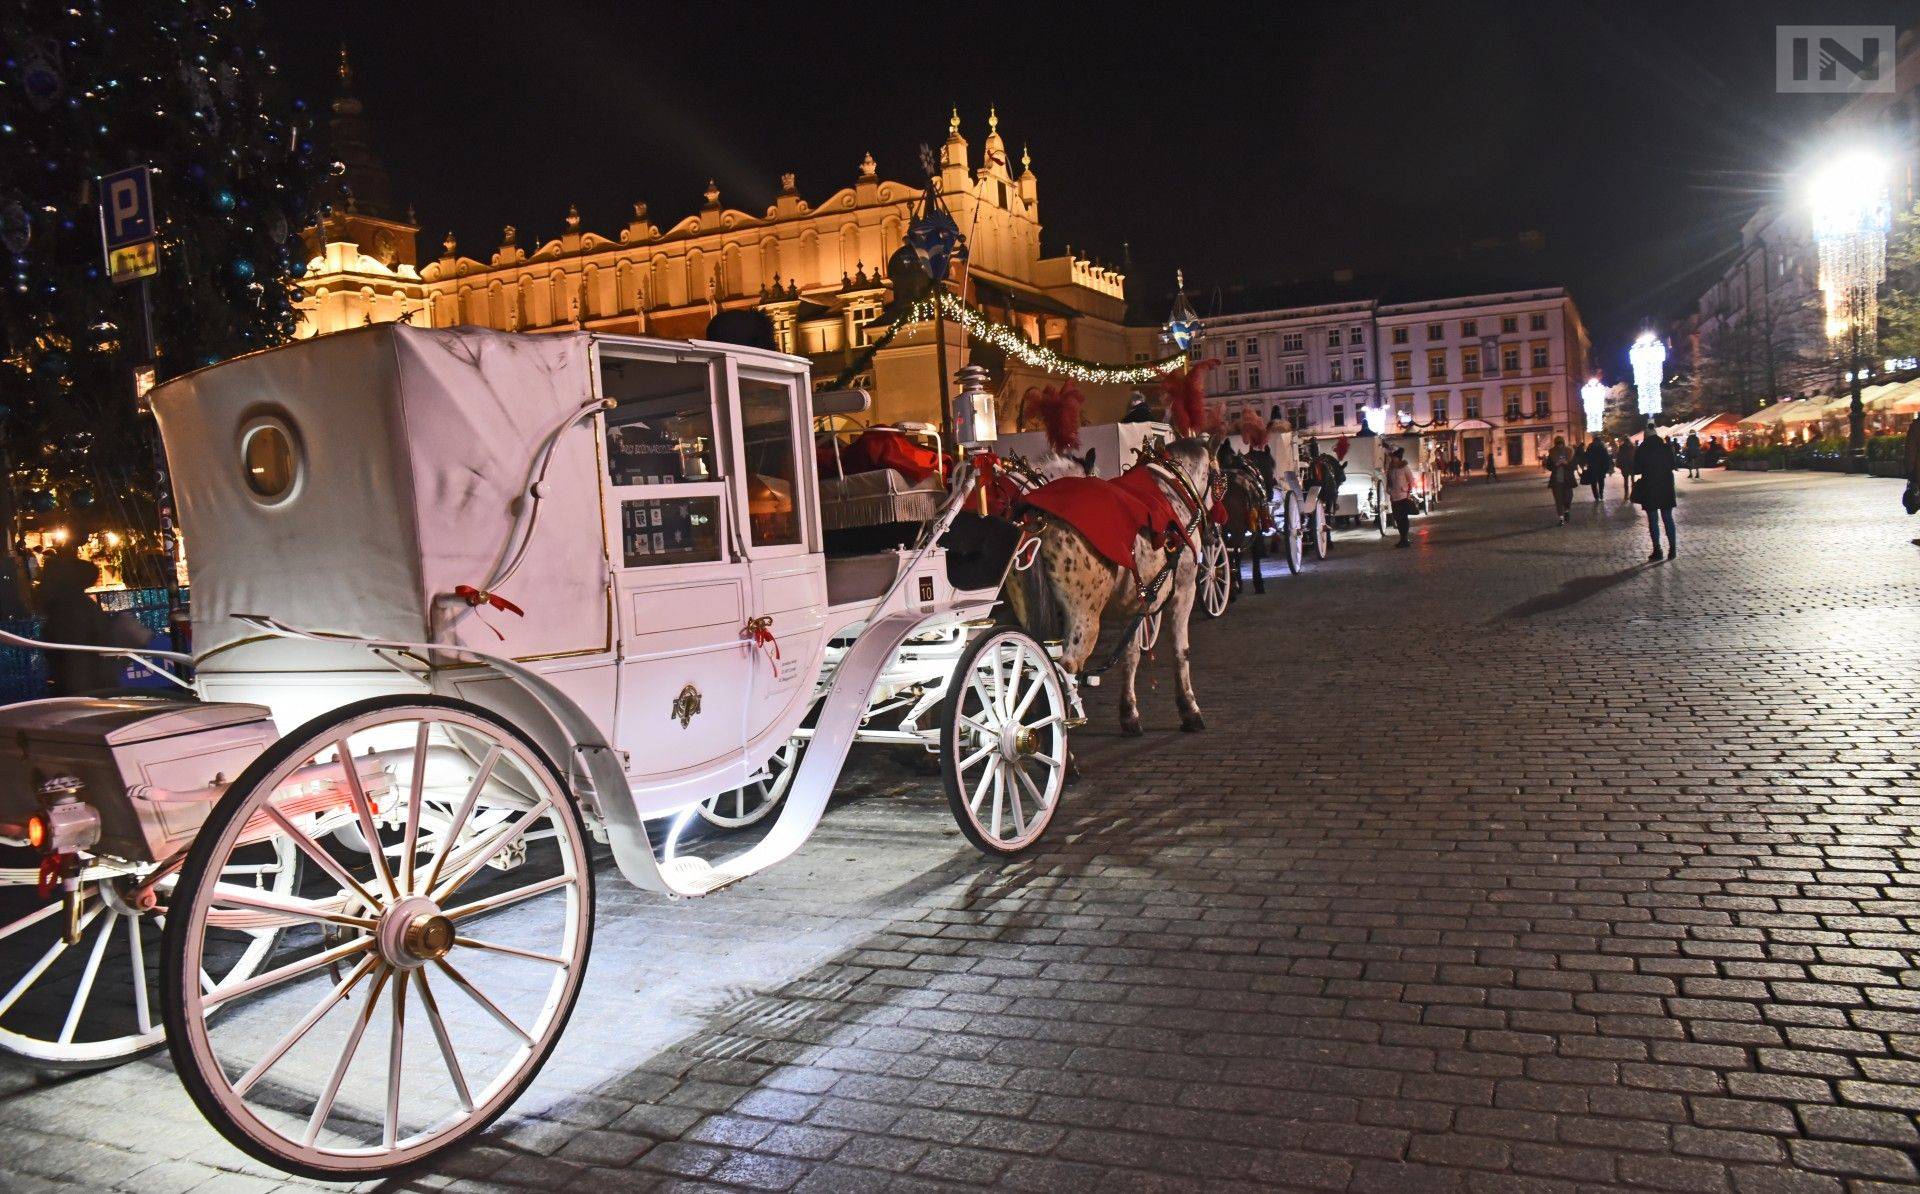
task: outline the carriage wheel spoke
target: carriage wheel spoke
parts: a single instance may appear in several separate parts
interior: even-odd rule
[[[45,905],[38,909],[19,918],[0,929],[0,941],[54,914],[62,908],[62,903],[57,901]]]
[[[230,986],[212,988],[204,993],[203,1010],[210,1012],[226,1003],[335,964],[372,948],[374,944],[373,937],[364,937],[315,954]]]
[[[534,821],[545,815],[551,805],[551,799],[544,798],[514,822],[498,831],[476,852],[478,856],[465,861],[452,879],[434,894],[435,902],[443,904],[458,890],[504,849],[523,834]]]
[[[444,959],[435,959],[435,965],[505,1028],[520,1038],[529,1048],[535,1043],[533,1037],[528,1033],[503,1010]]]
[[[437,886],[441,872],[470,815],[502,752],[501,746],[495,745],[490,747],[453,818],[443,833],[443,840],[424,887],[429,891]]]
[[[262,806],[262,811],[286,833],[300,849],[341,886],[342,890],[354,892],[368,907],[377,908],[383,906],[352,875],[343,865],[269,801]]]
[[[472,1112],[475,1106],[457,1057],[429,984],[426,971],[419,972],[419,993],[444,1062],[463,1108],[466,1112]]]
[[[422,718],[417,733],[409,789],[409,799],[402,851],[402,886],[409,892],[413,892],[427,757],[428,742],[432,723]]]
[[[276,913],[300,921],[335,924],[371,932],[377,926],[374,920],[336,912],[317,903],[298,898],[273,896],[256,889],[238,888],[218,882],[210,895],[210,904],[241,907]]]
[[[151,1032],[153,1028],[144,961],[144,948],[141,932],[141,917],[128,917],[129,943],[137,1029],[141,1036]]]
[[[1045,812],[1050,806],[1050,802],[1042,791],[1034,782],[1023,767],[1016,765],[1013,770],[1019,782],[1031,796],[1035,803],[1037,812]]]
[[[990,836],[996,839],[1001,838],[1001,825],[1003,809],[1005,800],[1004,761],[996,758],[991,769],[993,794]]]
[[[332,1112],[342,1083],[379,1002],[379,998],[389,973],[383,969],[375,974],[373,990],[354,1023],[334,1069],[308,1123],[302,1143],[304,1147],[312,1147]]]
[[[957,772],[964,773],[982,758],[997,750],[997,743],[990,742],[981,746],[960,761],[957,767]]]
[[[997,759],[990,759],[986,767],[982,769],[980,776],[970,795],[967,806],[969,810],[977,819],[982,799],[997,768]],[[996,744],[989,750],[998,750]]]
[[[455,940],[457,945],[546,963],[564,968],[570,967],[571,963],[568,958],[458,935]]]
[[[452,921],[457,921],[506,907],[574,882],[574,876],[564,873],[521,888],[487,897],[469,904],[447,910],[442,914]]]
[[[1010,714],[1010,721],[1021,722],[1030,708],[1034,700],[1045,687],[1045,672],[1036,669],[1031,683],[1020,701]]]
[[[109,911],[99,928],[99,932],[88,958],[77,990],[58,1038],[59,1044],[71,1044],[90,997],[106,948],[110,941],[119,914]]]
[[[392,1149],[397,1144],[405,1028],[406,996],[410,974],[405,970],[398,972],[394,987],[388,1065],[387,1095],[383,1135],[383,1148]]]
[[[376,875],[392,899],[398,900],[400,894],[389,867],[384,848],[374,821],[372,809],[359,775],[357,764],[352,755],[347,738],[341,737],[335,745],[339,765],[343,771],[351,805],[355,815]]]
[[[1019,786],[1012,783],[1007,784],[1008,801],[1013,820],[1014,830],[1013,836],[1017,838],[1026,834],[1026,820],[1022,803]],[[1009,763],[1006,768],[1013,773],[1015,777],[1021,779],[1025,778],[1017,764]]]
[[[246,1072],[232,1086],[235,1095],[242,1097],[312,1030],[378,963],[377,957],[366,957],[334,986],[331,991]]]
[[[972,728],[978,733],[987,738],[997,740],[999,731],[995,728],[991,728],[979,720],[962,712],[960,716],[960,721]]]
[[[67,944],[64,935],[55,939],[48,949],[0,1000],[0,1016],[4,1016],[17,1001],[66,950]],[[97,906],[81,920],[80,930],[82,934],[102,910]]]

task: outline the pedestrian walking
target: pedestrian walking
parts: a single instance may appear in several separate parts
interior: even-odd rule
[[[1623,486],[1631,501],[1636,475],[1636,443],[1631,436],[1621,439],[1615,451],[1615,462],[1623,477]]]
[[[1603,501],[1606,477],[1613,471],[1613,459],[1600,434],[1596,431],[1584,452],[1582,482],[1589,486],[1595,502]]]
[[[1700,475],[1702,445],[1697,433],[1690,432],[1686,439],[1684,449],[1686,465],[1690,479],[1698,479]]]
[[[46,641],[93,646],[111,645],[111,621],[87,590],[99,582],[99,568],[78,556],[73,546],[61,545],[48,550],[34,594]],[[48,651],[48,664],[55,695],[74,696],[115,687],[118,671],[116,661],[104,655],[62,651]]]
[[[1489,481],[1497,481],[1497,471],[1494,452],[1490,449],[1485,457],[1484,468],[1485,478]]]
[[[1639,474],[1632,493],[1633,500],[1645,510],[1652,546],[1649,561],[1662,560],[1660,529],[1664,523],[1667,541],[1665,558],[1671,560],[1675,556],[1677,544],[1673,511],[1676,501],[1675,474],[1677,464],[1673,446],[1649,429],[1635,454],[1635,464]]]
[[[1410,517],[1416,507],[1412,497],[1414,485],[1413,474],[1405,459],[1403,448],[1394,448],[1390,454],[1387,463],[1386,489],[1390,504],[1392,521],[1400,536],[1397,548],[1409,547],[1409,533]]]
[[[1564,526],[1568,520],[1576,479],[1576,472],[1572,453],[1564,438],[1556,435],[1548,452],[1544,463],[1548,476],[1548,485],[1553,494],[1559,524]]]

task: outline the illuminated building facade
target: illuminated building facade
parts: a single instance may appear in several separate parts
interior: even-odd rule
[[[509,225],[491,251],[463,253],[450,233],[432,260],[416,260],[417,221],[397,216],[368,143],[343,60],[341,97],[334,104],[335,141],[353,190],[310,238],[301,337],[402,318],[433,327],[476,326],[527,333],[584,329],[675,337],[700,337],[715,313],[755,307],[770,316],[780,348],[813,358],[816,385],[857,366],[852,384],[873,390],[876,419],[938,422],[932,323],[911,325],[870,358],[862,352],[883,330],[892,287],[885,268],[916,212],[923,188],[883,178],[870,153],[857,163],[852,181],[818,202],[803,198],[795,175],[784,175],[774,203],[758,214],[729,206],[711,182],[697,211],[669,223],[658,222],[646,202],[635,202],[624,226],[607,235],[589,230],[578,210],[568,210],[560,235],[537,239]],[[1118,365],[1161,354],[1150,329],[1124,327],[1125,280],[1122,274],[1071,253],[1043,255],[1036,172],[1025,150],[1013,165],[993,113],[977,167],[955,112],[939,154],[938,185],[971,249],[964,298],[1042,346],[1073,357]],[[983,343],[968,344],[960,326],[946,323],[950,369],[972,360],[989,368],[1003,395],[1050,379]],[[1118,417],[1129,387],[1086,386],[1089,422]]]

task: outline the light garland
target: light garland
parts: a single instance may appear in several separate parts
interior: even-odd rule
[[[1143,384],[1157,379],[1186,363],[1187,353],[1183,351],[1158,360],[1132,366],[1108,365],[1067,356],[1032,341],[1015,328],[994,322],[983,312],[944,290],[936,296],[945,315],[961,325],[969,335],[1032,367],[1077,381],[1095,384]],[[922,302],[910,313],[915,318],[932,318],[931,303]]]

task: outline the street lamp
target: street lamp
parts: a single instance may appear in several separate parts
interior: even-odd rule
[[[1201,335],[1203,326],[1184,292],[1184,270],[1176,270],[1176,296],[1167,322],[1162,328],[1161,339],[1183,353],[1190,352]]]
[[[1885,159],[1867,150],[1853,150],[1834,159],[1811,178],[1809,189],[1812,229],[1818,252],[1820,285],[1825,297],[1826,333],[1833,350],[1846,361],[1850,390],[1849,425],[1850,468],[1865,471],[1865,415],[1862,397],[1862,372],[1877,335],[1877,292],[1886,275],[1886,242],[1892,219]]]
[[[1590,434],[1600,432],[1604,421],[1606,401],[1609,389],[1597,376],[1592,378],[1582,387],[1581,392],[1587,428]]]
[[[1662,408],[1662,392],[1663,368],[1667,353],[1664,343],[1652,331],[1642,332],[1629,350],[1629,357],[1638,395],[1638,409],[1650,425]]]

